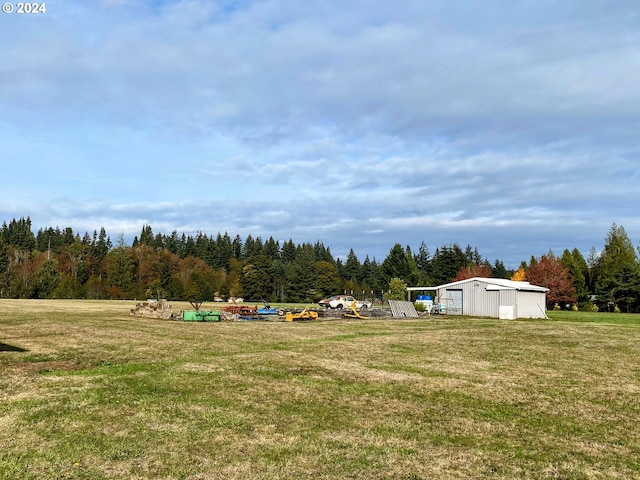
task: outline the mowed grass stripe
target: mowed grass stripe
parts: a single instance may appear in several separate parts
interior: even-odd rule
[[[0,300],[1,342],[27,351],[0,351],[0,478],[190,478],[408,478],[636,478],[640,476],[640,362],[638,352],[640,329],[633,321],[580,322],[578,316],[543,321],[505,321],[445,317],[420,320],[339,321],[291,323],[259,322],[195,324],[128,317],[127,302],[41,302]]]

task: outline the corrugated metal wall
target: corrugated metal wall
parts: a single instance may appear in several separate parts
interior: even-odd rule
[[[518,301],[517,318],[544,318],[544,310],[546,307],[546,298],[544,293],[522,291],[518,291]]]
[[[544,293],[509,290],[498,290],[486,291],[488,283],[480,280],[475,280],[459,284],[449,290],[445,288],[438,290],[439,302],[447,305],[447,311],[451,314],[459,314],[473,316],[499,318],[499,306],[514,306],[516,318],[543,318],[543,312],[537,304],[541,304],[544,309],[545,301]],[[462,297],[462,305],[457,305],[460,292]]]

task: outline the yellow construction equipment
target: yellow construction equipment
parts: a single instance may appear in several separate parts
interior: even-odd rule
[[[318,320],[318,313],[310,310],[307,306],[302,312],[297,313],[287,312],[285,317],[285,321],[290,322],[296,320]]]
[[[354,313],[345,313],[344,312],[343,317],[349,318],[366,319],[369,317],[362,316],[358,311],[357,308],[357,302],[355,299],[349,306],[350,310]]]

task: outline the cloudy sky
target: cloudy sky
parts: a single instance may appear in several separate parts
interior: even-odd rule
[[[417,249],[423,240],[431,250],[446,244],[477,247],[481,255],[513,267],[535,255],[578,248],[587,256],[592,246],[599,250],[613,222],[624,227],[635,246],[640,242],[640,117],[640,4],[635,0],[513,0],[509,1],[433,0],[241,0],[235,1],[47,0],[45,13],[0,15],[0,222],[30,215],[34,228],[71,227],[82,234],[104,227],[112,238],[137,236],[145,223],[156,233],[228,233],[302,242],[322,241],[338,257],[353,249],[359,257],[384,259],[395,242]]]

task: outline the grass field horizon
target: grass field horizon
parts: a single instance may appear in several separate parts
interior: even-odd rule
[[[417,319],[337,320],[314,322],[249,322],[193,323],[130,317],[135,301],[7,300],[0,300],[0,479],[276,479],[280,478],[445,479],[489,478],[572,479],[640,479],[640,315],[549,312],[550,320],[507,321],[443,316]],[[191,308],[188,302],[171,302],[175,310]],[[221,304],[205,303],[202,308],[218,309]]]

